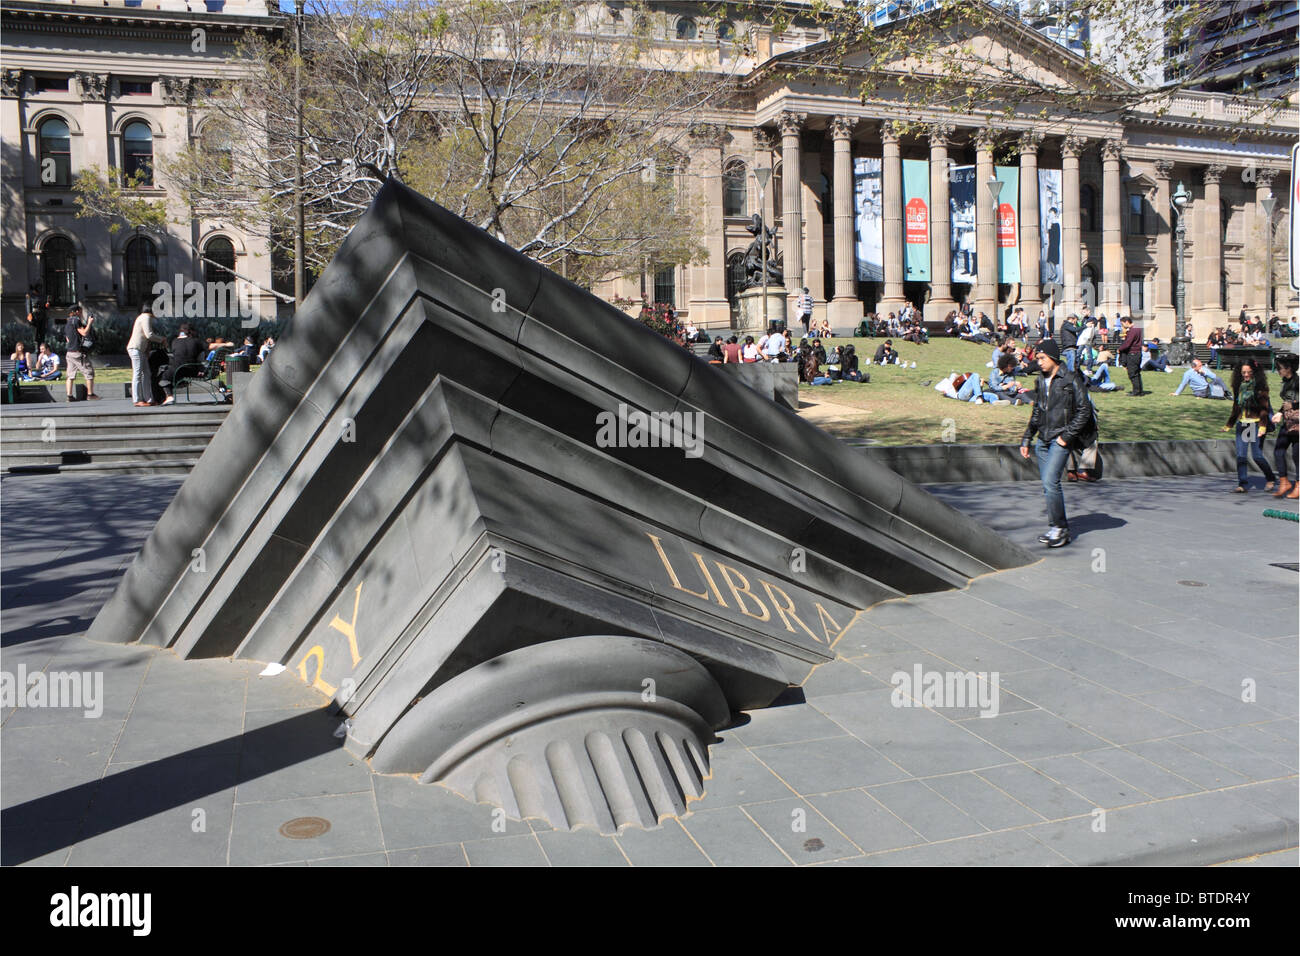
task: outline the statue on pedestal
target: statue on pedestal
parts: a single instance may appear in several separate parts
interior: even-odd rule
[[[748,247],[743,261],[746,275],[746,289],[758,287],[764,285],[764,254],[766,259],[766,281],[769,286],[783,286],[783,271],[776,261],[775,230],[764,225],[761,216],[755,213],[746,229],[755,237]]]

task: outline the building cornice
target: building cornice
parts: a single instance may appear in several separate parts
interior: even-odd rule
[[[6,32],[24,30],[49,34],[62,34],[92,37],[115,37],[127,31],[133,38],[163,40],[187,36],[197,27],[209,31],[212,39],[228,42],[249,31],[276,34],[284,31],[289,21],[288,17],[278,15],[258,16],[149,10],[117,7],[57,7],[25,0],[7,0],[0,10],[0,19]]]

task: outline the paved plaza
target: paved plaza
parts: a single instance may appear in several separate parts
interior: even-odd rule
[[[436,785],[374,772],[341,746],[340,719],[291,671],[262,677],[263,663],[179,659],[169,650],[88,643],[82,635],[180,483],[163,477],[43,476],[2,479],[3,669],[9,673],[103,673],[102,714],[92,718],[76,707],[6,708],[1,727],[4,864],[613,865],[976,865],[1203,864],[1246,860],[1285,865],[1297,863],[1297,524],[1261,515],[1265,508],[1295,509],[1260,492],[1233,496],[1230,476],[1117,480],[1067,489],[1074,543],[1032,565],[979,578],[965,591],[921,595],[877,606],[858,618],[837,643],[838,658],[767,709],[747,714],[717,735],[706,793],[684,818],[610,837],[515,822]],[[933,493],[1033,550],[1044,523],[1039,487],[1027,483],[932,487]],[[997,679],[996,717],[989,706],[900,706],[893,675],[981,673],[985,690]],[[328,821],[328,830],[307,840],[282,836],[281,825],[305,816]]]

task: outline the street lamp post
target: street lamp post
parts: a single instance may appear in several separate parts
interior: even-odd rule
[[[759,188],[759,210],[760,232],[759,236],[761,255],[763,328],[765,332],[769,327],[768,304],[767,240],[766,225],[762,216],[765,209],[765,190],[773,171],[768,167],[754,167],[752,171]]]
[[[1271,322],[1273,299],[1272,289],[1273,267],[1272,247],[1273,229],[1273,214],[1276,204],[1276,199],[1270,196],[1259,201],[1265,215],[1266,250],[1265,269],[1265,310],[1264,319],[1266,326]]]
[[[1193,347],[1186,328],[1184,243],[1186,231],[1186,209],[1191,199],[1191,195],[1186,189],[1183,183],[1179,182],[1177,189],[1171,198],[1171,204],[1177,218],[1177,222],[1175,230],[1178,271],[1175,294],[1176,316],[1175,334],[1168,351],[1168,362],[1173,365],[1187,365],[1193,356]]]

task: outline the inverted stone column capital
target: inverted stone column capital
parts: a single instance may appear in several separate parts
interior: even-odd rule
[[[1222,177],[1227,168],[1225,164],[1213,164],[1206,167],[1203,172],[1203,180],[1204,184],[1208,185],[1212,184],[1216,185],[1220,183]]]
[[[855,128],[859,122],[858,118],[840,115],[832,118],[828,127],[832,140],[837,142],[841,140],[848,141],[852,136]]]
[[[777,117],[777,123],[782,137],[797,136],[801,133],[807,118],[807,114],[788,111],[784,111]]]

